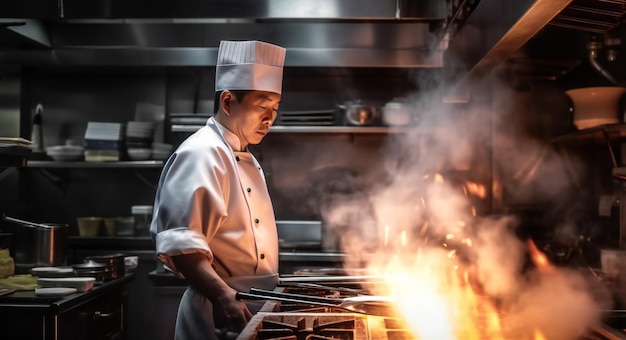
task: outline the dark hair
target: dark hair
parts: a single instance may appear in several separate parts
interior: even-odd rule
[[[230,92],[234,94],[235,98],[238,102],[241,102],[248,93],[253,92],[250,90],[230,90]],[[219,91],[215,93],[214,104],[214,113],[215,115],[218,111],[220,103],[220,97],[223,91]]]

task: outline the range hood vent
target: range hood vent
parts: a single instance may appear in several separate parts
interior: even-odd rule
[[[445,4],[437,0],[328,0],[306,1],[264,0],[88,0],[1,0],[0,8],[0,48],[0,64],[32,65],[127,66],[214,66],[219,40],[246,40],[253,39],[272,42],[285,47],[288,51],[285,63],[286,67],[326,67],[441,68],[443,63],[442,52],[431,48],[435,37],[433,28],[443,21]],[[3,22],[7,26],[21,23],[20,27],[2,27]]]

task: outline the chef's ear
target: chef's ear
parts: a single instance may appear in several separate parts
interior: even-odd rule
[[[231,101],[232,101],[234,96],[233,93],[227,90],[225,90],[221,93],[220,97],[220,101],[222,109],[226,115],[230,114],[231,105]]]

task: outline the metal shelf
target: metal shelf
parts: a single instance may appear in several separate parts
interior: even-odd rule
[[[275,133],[379,133],[377,134],[386,133],[404,133],[417,130],[415,127],[396,127],[374,126],[272,126],[270,128],[270,132]],[[172,125],[172,132],[188,132],[193,133],[205,125]]]
[[[163,166],[164,162],[160,160],[148,160],[146,161],[129,161],[107,162],[92,162],[78,161],[72,162],[50,161],[29,161],[27,164],[27,168],[130,168],[134,169],[139,168],[160,168]]]

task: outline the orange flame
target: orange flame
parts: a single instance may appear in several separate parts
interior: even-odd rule
[[[435,173],[434,178],[434,182],[437,183],[442,184],[444,183],[444,179],[442,175],[438,173]]]
[[[468,193],[476,196],[480,198],[485,198],[487,195],[487,190],[485,186],[474,182],[468,181],[466,181],[465,184],[464,190],[467,196]]]
[[[546,255],[538,249],[533,241],[529,239],[527,243],[531,258],[536,266],[540,272],[545,273],[549,273],[554,272],[554,267],[549,261]]]
[[[543,334],[542,333],[542,332],[537,329],[535,329],[534,336],[534,340],[547,340]]]

